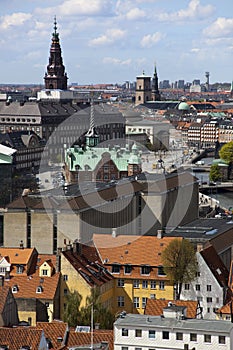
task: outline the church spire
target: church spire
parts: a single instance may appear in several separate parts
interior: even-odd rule
[[[152,83],[152,98],[154,101],[159,100],[161,99],[158,85],[158,78],[156,64],[155,62],[154,69],[154,73]]]
[[[91,94],[90,101],[90,126],[88,131],[86,134],[86,146],[93,147],[95,147],[99,142],[99,137],[98,133],[97,133],[95,128],[94,113],[94,107],[93,94]]]
[[[45,84],[45,88],[48,89],[56,89],[67,90],[67,80],[68,80],[63,63],[59,38],[59,34],[57,31],[57,26],[56,15],[54,18],[54,31],[52,34],[52,41],[50,49],[49,65],[48,63],[47,68],[47,73],[46,73],[44,78]]]

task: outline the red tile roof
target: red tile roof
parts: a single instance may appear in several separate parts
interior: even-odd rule
[[[18,350],[22,347],[27,345],[28,347],[29,345],[31,350],[35,350],[39,349],[39,347],[42,335],[43,334],[41,329],[36,329],[33,327],[22,327],[10,328],[0,327],[0,346],[3,345],[7,345],[9,348],[9,350]]]
[[[69,329],[67,323],[57,320],[53,320],[55,321],[49,323],[47,322],[37,322],[36,329],[43,329],[46,338],[50,339],[53,349],[58,349],[62,347],[63,349],[67,349],[71,347],[78,346],[86,346],[84,345],[90,346],[91,342],[91,332],[77,332],[72,328]],[[108,342],[109,346],[109,350],[113,350],[113,330],[94,330],[93,335],[93,343],[95,344],[103,342]],[[69,332],[66,334],[67,330]],[[57,339],[60,338],[60,341]]]
[[[163,309],[167,307],[169,302],[173,302],[171,303],[178,306],[183,306],[187,307],[187,317],[190,318],[196,318],[197,310],[198,306],[198,301],[194,301],[174,300],[167,300],[147,299],[146,307],[144,313],[144,314],[149,315],[158,316],[162,314],[163,314]]]
[[[68,326],[68,324],[62,321],[57,320],[55,320],[51,322],[37,322],[36,327],[36,329],[41,329],[44,331],[45,337],[49,339],[51,342],[52,348],[54,349],[58,349],[61,347],[62,343],[62,342],[57,339],[61,338],[63,340],[66,331]]]
[[[78,346],[82,346],[86,345],[90,347],[91,343],[91,332],[87,333],[83,332],[79,332],[71,331],[68,338],[68,342],[67,346],[70,347]],[[107,342],[109,347],[109,350],[113,350],[114,349],[113,342],[113,331],[111,330],[94,330],[93,335],[93,344],[98,344],[102,342]]]

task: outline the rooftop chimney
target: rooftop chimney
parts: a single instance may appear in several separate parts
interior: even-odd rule
[[[115,237],[113,238],[117,237],[117,228],[112,228],[112,237]]]

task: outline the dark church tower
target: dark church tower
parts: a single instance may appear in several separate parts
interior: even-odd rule
[[[46,73],[44,78],[45,84],[45,89],[54,89],[67,90],[67,80],[68,80],[67,76],[65,72],[65,67],[64,67],[62,58],[61,53],[61,49],[59,39],[59,33],[57,33],[57,25],[56,18],[55,16],[54,23],[54,32],[52,35],[52,42],[50,50],[49,64],[47,66],[47,73]]]
[[[161,99],[161,98],[158,86],[158,77],[156,67],[156,65],[155,65],[153,78],[152,83],[152,90],[151,94],[152,98],[153,101],[157,101]]]

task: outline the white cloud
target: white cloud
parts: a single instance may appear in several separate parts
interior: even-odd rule
[[[65,0],[62,4],[56,7],[41,8],[37,8],[36,11],[38,13],[42,13],[54,15],[54,13],[65,16],[67,15],[90,16],[105,16],[105,14],[110,14],[112,11],[112,0]]]
[[[124,37],[126,33],[124,30],[118,29],[110,29],[105,32],[107,33],[100,36],[89,41],[89,45],[92,46],[100,46],[114,43],[114,42],[119,40],[123,38]]]
[[[193,48],[190,50],[192,53],[196,53],[200,52],[201,49],[199,48]]]
[[[121,60],[117,58],[110,57],[106,57],[103,59],[103,63],[106,64],[111,64],[124,66],[125,65],[130,65],[132,64],[132,60],[130,59],[125,60]]]
[[[200,0],[191,0],[189,3],[187,8],[171,13],[164,12],[157,15],[158,19],[162,21],[177,21],[177,22],[186,20],[191,19],[200,18],[204,18],[208,16],[213,13],[214,7],[211,5],[207,5],[203,6],[200,4]]]
[[[25,22],[31,19],[32,15],[27,13],[17,12],[19,13],[14,13],[10,15],[7,15],[3,17],[1,17],[0,28],[6,30],[13,26],[21,26],[25,24]]]
[[[232,37],[233,33],[233,18],[229,18],[219,17],[217,20],[208,27],[204,29],[203,34],[211,38],[216,38],[225,37],[231,35]]]
[[[125,17],[129,20],[134,20],[141,19],[146,17],[146,15],[145,11],[142,10],[138,8],[134,8],[130,9],[126,14]]]
[[[165,35],[159,32],[155,32],[154,34],[149,34],[144,36],[141,41],[140,43],[141,47],[145,48],[149,48],[153,46],[161,40]]]

